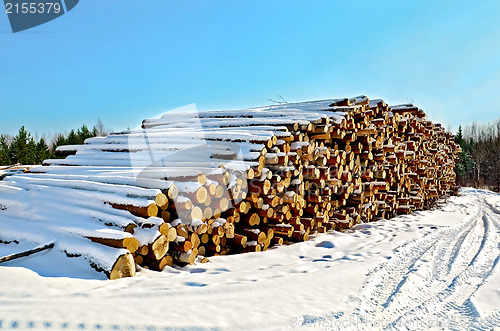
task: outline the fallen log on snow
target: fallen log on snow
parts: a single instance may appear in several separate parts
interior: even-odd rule
[[[1,263],[32,255],[36,253],[51,249],[54,247],[54,244],[55,243],[51,242],[46,244],[40,245],[35,248],[25,251],[17,253],[15,253],[2,257],[0,257],[0,263]]]

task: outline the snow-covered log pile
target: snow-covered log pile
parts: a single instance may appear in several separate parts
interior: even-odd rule
[[[135,275],[135,264],[160,271],[167,265],[193,263],[214,255],[265,250],[274,245],[306,240],[312,233],[351,227],[355,224],[428,208],[440,198],[448,196],[456,190],[454,168],[459,150],[451,135],[440,126],[425,119],[425,112],[412,105],[389,106],[383,101],[362,96],[350,99],[338,99],[282,105],[235,111],[210,111],[194,113],[166,114],[162,118],[143,121],[142,129],[124,131],[100,138],[88,138],[84,145],[59,147],[59,153],[77,153],[64,159],[46,160],[44,166],[34,168],[24,174],[7,177],[0,184],[0,241],[9,242],[25,240],[40,244],[57,239],[55,247],[70,256],[84,258],[111,278]]]

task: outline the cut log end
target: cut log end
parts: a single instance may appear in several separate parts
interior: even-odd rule
[[[171,185],[168,190],[167,196],[171,199],[175,199],[178,195],[178,193],[179,191],[177,186],[175,185]]]
[[[134,277],[136,273],[135,262],[132,254],[129,253],[122,255],[118,258],[113,267],[109,275],[109,279],[112,280],[128,277]]]
[[[163,210],[165,210],[168,208],[169,202],[168,198],[165,194],[161,193],[159,193],[155,198],[155,202],[157,206]]]
[[[164,256],[165,256],[168,250],[169,246],[169,242],[166,236],[162,234],[153,242],[152,247],[152,251],[156,259],[159,260]]]

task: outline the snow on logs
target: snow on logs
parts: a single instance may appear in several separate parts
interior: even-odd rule
[[[307,240],[311,234],[350,227],[361,222],[368,222],[431,207],[438,199],[453,194],[456,189],[454,167],[460,149],[440,125],[426,120],[424,111],[413,105],[388,106],[383,100],[373,100],[362,97],[326,100],[231,111],[210,111],[178,115],[168,113],[161,118],[143,121],[142,129],[124,131],[86,140],[84,145],[59,147],[58,151],[65,159],[45,160],[44,166],[32,168],[28,173],[6,177],[0,184],[0,242],[25,240],[39,244],[56,239],[55,248],[73,257],[84,258],[96,269],[104,272],[112,279],[135,275],[136,265],[158,271],[168,266],[208,261],[205,257],[235,253],[263,251],[272,246]]]

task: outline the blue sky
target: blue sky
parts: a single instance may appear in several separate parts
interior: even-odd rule
[[[193,103],[200,109],[223,109],[269,105],[269,99],[281,94],[288,102],[361,95],[365,94],[372,98],[383,98],[390,103],[404,103],[410,100],[425,110],[430,118],[456,129],[459,124],[493,120],[500,116],[500,1],[339,1],[211,0],[189,1],[163,0],[82,0],[71,12],[51,22],[24,32],[11,33],[6,13],[0,11],[0,132],[14,134],[22,124],[34,133],[45,134],[67,131],[84,123],[93,125],[100,117],[107,128],[118,130],[136,126],[144,119],[173,108]]]

